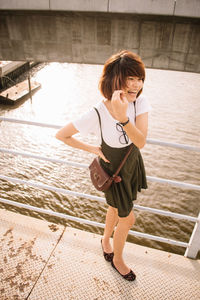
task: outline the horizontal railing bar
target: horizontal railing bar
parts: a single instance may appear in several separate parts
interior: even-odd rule
[[[9,205],[15,206],[21,208],[27,209],[29,210],[38,212],[65,219],[72,221],[78,222],[82,224],[86,224],[96,226],[103,228],[105,227],[105,224],[89,220],[76,217],[61,213],[54,212],[54,211],[36,207],[34,206],[24,204],[1,198],[0,197],[0,202]],[[188,244],[186,243],[173,240],[165,238],[139,232],[135,231],[129,231],[130,235],[153,240],[165,243],[179,246],[187,248]]]
[[[46,214],[57,217],[70,220],[70,221],[74,221],[87,224],[90,225],[96,225],[103,228],[106,225],[99,223],[93,221],[72,216],[61,213],[56,212],[42,208],[37,207],[21,203],[6,199],[0,198],[0,202],[5,204],[22,208],[32,211],[36,211],[37,212]]]
[[[162,141],[151,139],[148,138],[147,141],[148,144],[152,144],[157,145],[171,147],[181,149],[193,151],[200,152],[200,147],[187,145],[186,144],[182,144],[174,143],[170,142]]]
[[[59,129],[63,126],[51,124],[38,122],[33,121],[21,120],[13,118],[0,117],[0,121],[10,122],[13,123],[17,123],[31,125],[42,127],[52,128],[57,129]]]
[[[8,181],[19,184],[24,184],[28,186],[35,187],[41,189],[52,191],[56,192],[73,196],[78,197],[84,197],[92,200],[96,200],[100,202],[105,202],[105,199],[102,197],[95,196],[72,191],[60,188],[53,187],[51,186],[38,183],[36,183],[20,179],[8,177],[3,175],[0,175],[0,179]]]
[[[171,147],[181,149],[193,151],[200,152],[200,147],[174,143],[162,141],[157,140],[153,139],[147,139],[147,143],[152,144],[163,146]],[[37,122],[25,120],[21,120],[13,118],[0,117],[0,121],[11,122],[37,126],[50,128],[59,129],[63,126],[60,125],[58,125],[43,123]]]
[[[162,215],[168,217],[170,217],[178,219],[186,220],[192,222],[198,222],[198,217],[194,217],[186,215],[176,213],[168,211],[161,210],[153,208],[147,207],[142,206],[134,204],[134,209],[139,209],[137,210],[146,211],[155,214]]]
[[[15,155],[20,155],[25,157],[29,157],[41,160],[48,161],[52,162],[65,164],[76,167],[84,168],[88,168],[89,165],[72,162],[67,161],[58,159],[51,158],[47,158],[45,157],[27,153],[23,152],[19,152],[17,151],[0,148],[0,152],[7,153]],[[161,183],[164,184],[168,184],[182,188],[187,188],[193,190],[200,190],[200,186],[192,184],[182,182],[171,180],[165,179],[149,176],[147,176],[148,181]]]
[[[0,152],[15,155],[20,155],[20,156],[32,158],[40,160],[47,161],[55,163],[59,163],[68,165],[79,168],[88,168],[88,164],[84,164],[73,162],[68,161],[59,159],[51,158],[46,157],[37,155],[24,152],[21,152],[7,149],[1,148],[0,147]]]
[[[139,237],[144,238],[146,238],[152,240],[166,243],[187,248],[189,244],[184,242],[177,241],[170,239],[165,238],[151,235],[149,234],[133,231],[130,230],[129,233],[130,235]]]
[[[56,192],[65,194],[69,194],[72,196],[80,197],[84,197],[89,199],[98,201],[104,203],[106,203],[105,198],[97,196],[94,196],[87,194],[75,192],[64,189],[54,187],[42,184],[28,182],[28,181],[23,180],[0,175],[0,179],[20,184],[25,184],[29,186],[36,187],[41,189],[50,190]],[[184,219],[189,221],[196,222],[198,221],[198,218],[193,217],[179,214],[167,211],[164,211],[152,208],[142,206],[138,205],[134,205],[134,208],[140,210],[147,211],[151,213],[163,215],[180,219]]]
[[[166,179],[159,178],[151,176],[147,176],[148,181],[160,183],[166,183],[177,187],[184,188],[192,190],[196,190],[200,191],[200,186],[192,184],[182,182]]]

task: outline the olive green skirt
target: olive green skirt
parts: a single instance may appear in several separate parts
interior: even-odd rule
[[[134,145],[134,146],[119,174],[122,179],[122,181],[118,183],[113,182],[109,190],[105,192],[105,196],[107,204],[118,209],[118,213],[119,217],[125,217],[129,215],[133,207],[133,201],[137,199],[137,192],[141,192],[141,189],[147,189],[147,183],[145,169],[142,157],[139,149]],[[100,162],[102,166],[108,174],[112,175],[117,169],[120,163],[124,157],[130,146],[128,146],[121,148],[114,148],[109,146],[102,140],[102,151],[107,159],[111,162],[107,163],[101,159]]]

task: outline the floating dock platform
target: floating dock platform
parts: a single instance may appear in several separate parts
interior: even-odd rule
[[[26,98],[28,98],[38,90],[41,86],[41,84],[33,80],[30,80],[30,87],[28,80],[25,80],[7,89],[0,93],[0,104],[4,104],[13,105],[20,102],[22,100]]]
[[[0,209],[0,300],[24,299],[37,300],[85,300],[154,300],[200,300],[200,260],[192,260],[179,255],[141,246],[127,242],[124,251],[124,257],[128,265],[133,269],[137,276],[134,282],[125,281],[111,266],[103,257],[100,242],[102,236],[99,235],[56,224]]]

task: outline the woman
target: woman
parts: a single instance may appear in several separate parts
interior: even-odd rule
[[[122,160],[131,144],[135,144],[119,174],[123,178],[121,182],[112,184],[108,191],[105,192],[105,197],[108,205],[105,228],[103,237],[101,241],[104,257],[107,261],[111,262],[112,267],[126,280],[132,281],[137,277],[134,273],[125,263],[123,259],[123,251],[125,243],[129,230],[135,222],[133,210],[133,202],[137,197],[137,192],[143,188],[147,188],[145,171],[142,158],[139,149],[145,145],[148,125],[148,112],[150,109],[149,105],[145,97],[141,96],[145,75],[144,65],[139,56],[127,50],[124,50],[113,55],[106,61],[99,84],[100,90],[105,99],[96,105],[97,111],[93,108],[78,119],[68,124],[57,132],[56,137],[68,145],[77,148],[93,153],[100,157],[100,162],[103,167],[109,174],[113,174]],[[101,140],[101,146],[95,146],[84,143],[74,138],[73,135],[79,132],[84,135],[91,133],[95,133]],[[110,243],[110,239],[116,225],[116,227],[113,237],[113,249]]]

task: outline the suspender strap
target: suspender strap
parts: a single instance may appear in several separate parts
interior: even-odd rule
[[[94,107],[95,111],[96,110],[99,120],[100,129],[101,135],[101,140],[103,140],[102,130],[101,119],[100,115],[97,109]]]

